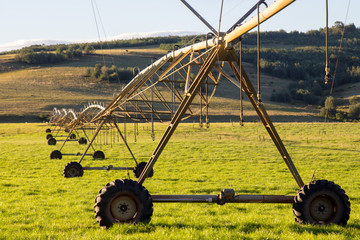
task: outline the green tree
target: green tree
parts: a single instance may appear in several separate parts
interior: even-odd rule
[[[84,48],[84,54],[88,54],[86,55],[90,54],[93,54],[95,52],[95,48],[91,45],[88,43],[87,43]]]
[[[325,105],[324,108],[328,116],[333,117],[335,117],[336,113],[336,103],[335,99],[331,96],[327,97],[325,101]]]

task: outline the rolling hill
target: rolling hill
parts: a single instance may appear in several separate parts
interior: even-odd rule
[[[105,104],[112,100],[126,82],[111,83],[87,77],[85,73],[88,68],[92,68],[97,64],[115,65],[122,68],[133,67],[143,68],[150,64],[154,59],[166,54],[166,49],[178,43],[188,42],[190,37],[171,37],[169,41],[163,40],[154,43],[154,39],[142,39],[134,44],[122,45],[113,43],[108,46],[117,48],[103,50],[94,43],[92,53],[56,63],[40,64],[29,64],[16,61],[18,52],[4,53],[0,54],[0,121],[7,122],[44,121],[53,108],[72,108],[78,111],[86,104],[95,101]],[[322,85],[324,71],[309,73],[308,65],[317,69],[325,63],[316,59],[323,56],[324,50],[318,40],[323,37],[320,31],[305,33],[294,32],[290,33],[278,32],[264,33],[262,39],[262,63],[267,63],[271,65],[262,65],[262,80],[263,98],[265,105],[274,121],[324,121],[318,117],[320,106],[328,94],[329,88]],[[211,105],[210,113],[212,121],[239,121],[239,90],[225,79],[216,92],[214,101]],[[292,84],[298,89],[302,87],[311,93],[315,80],[321,87],[315,102],[308,103],[294,97],[292,101],[278,102],[273,99],[274,94],[289,92]],[[334,95],[339,100],[340,108],[347,112],[348,99],[359,95],[360,83],[352,79],[335,84]],[[250,33],[244,40],[245,68],[252,80],[256,81],[256,63],[253,58],[254,52],[253,40],[254,34]],[[350,41],[351,36],[346,39],[341,55],[345,60],[352,59],[354,67],[359,66],[359,58],[355,55],[358,48],[353,48],[351,53],[349,49],[356,39],[359,29],[352,29],[355,37]],[[332,30],[334,34],[330,42],[332,64],[336,58],[336,52],[339,39],[335,32],[337,28],[333,26]],[[291,72],[294,67],[306,62],[306,58],[309,54],[319,63],[315,66],[310,60],[306,65],[300,65],[302,71],[307,71],[299,77]],[[245,105],[245,121],[258,121],[255,112],[251,109],[250,104],[246,100]],[[347,70],[341,65],[337,72],[342,79]],[[283,72],[275,71],[278,66],[272,63],[277,63],[285,69]],[[49,46],[46,52],[56,52],[56,46]],[[311,51],[301,55],[296,55],[306,50]],[[318,53],[316,58],[312,54],[315,49]],[[39,51],[44,52],[43,46]],[[302,80],[304,87],[300,85]],[[280,65],[284,63],[288,65]]]

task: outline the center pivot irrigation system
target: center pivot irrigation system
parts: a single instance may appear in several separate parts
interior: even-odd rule
[[[102,128],[111,122],[121,135],[121,132],[116,123],[115,119],[150,122],[157,121],[170,121],[153,152],[144,166],[137,181],[129,179],[118,179],[109,183],[101,189],[95,200],[95,216],[101,227],[109,227],[116,223],[133,223],[150,221],[153,211],[153,202],[161,203],[170,202],[209,203],[216,203],[221,205],[227,203],[293,203],[293,212],[296,222],[324,225],[332,224],[346,225],[350,214],[350,203],[345,191],[333,182],[326,180],[314,180],[305,185],[263,105],[261,98],[259,70],[256,91],[242,65],[241,56],[241,37],[256,26],[259,34],[259,25],[295,1],[296,0],[278,0],[260,12],[259,8],[262,4],[266,5],[265,0],[261,0],[226,32],[217,31],[188,4],[185,0],[181,0],[211,31],[206,40],[181,48],[175,49],[153,63],[143,70],[128,83],[111,103],[92,120],[98,124],[96,130],[85,152],[81,157],[80,162]],[[146,179],[152,172],[154,166],[176,129],[180,121],[199,112],[202,114],[207,111],[212,94],[220,83],[220,79],[227,79],[245,93],[271,138],[300,189],[295,196],[275,195],[235,195],[234,189],[224,189],[217,195],[150,195],[143,185]],[[242,22],[254,12],[258,12],[255,16],[246,22]],[[240,47],[240,54],[237,54],[234,48],[237,43]]]

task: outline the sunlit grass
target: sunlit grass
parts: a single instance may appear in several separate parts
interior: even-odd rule
[[[290,204],[226,204],[222,206],[215,204],[196,204],[182,203],[154,204],[154,212],[151,222],[146,225],[115,225],[108,230],[101,230],[94,217],[93,204],[98,191],[107,183],[116,179],[128,177],[126,171],[85,171],[82,178],[65,179],[62,175],[62,169],[67,162],[80,159],[77,157],[65,157],[61,160],[49,160],[49,153],[60,146],[46,146],[45,133],[47,126],[40,124],[0,124],[0,159],[1,167],[0,184],[2,191],[0,198],[0,239],[357,239],[360,235],[360,218],[359,211],[360,191],[359,168],[360,129],[357,123],[340,124],[330,123],[324,124],[299,123],[295,124],[275,124],[304,181],[309,182],[316,168],[315,178],[333,180],[344,189],[350,198],[352,211],[347,227],[332,226],[322,227],[295,224]],[[224,188],[233,188],[237,194],[279,194],[294,195],[298,189],[297,185],[263,127],[257,123],[246,123],[244,127],[231,123],[212,123],[209,129],[199,128],[197,123],[181,124],[156,164],[154,177],[145,181],[144,185],[151,194],[217,194]],[[110,144],[109,138],[110,132],[102,132],[102,140],[97,142],[96,148],[105,151],[106,159],[101,161],[87,158],[82,162],[82,166],[106,166],[110,164],[117,166],[133,166],[134,164],[124,145],[116,141]],[[138,160],[147,161],[167,124],[159,124],[155,126],[156,142],[150,139],[150,125],[139,125],[139,134],[135,143],[133,128],[129,123],[126,128],[126,133],[129,144]],[[63,152],[75,152],[82,151],[84,147],[72,142],[65,145]]]

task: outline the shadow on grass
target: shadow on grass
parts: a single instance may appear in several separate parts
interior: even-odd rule
[[[272,230],[275,226],[268,224],[250,223],[248,222],[243,224],[233,223],[227,222],[229,223],[224,223],[218,224],[214,223],[210,225],[208,224],[201,224],[193,225],[195,224],[177,223],[160,223],[154,224],[154,226],[162,228],[175,229],[193,229],[199,231],[206,230],[210,228],[211,228],[223,231],[225,230],[229,231],[238,230],[236,231],[247,233],[247,234],[255,232],[259,230],[260,229]]]
[[[358,230],[360,230],[360,223],[356,223],[358,224],[349,224],[345,227],[354,228]]]
[[[113,226],[114,231],[123,234],[127,234],[150,233],[155,232],[158,228],[165,229],[179,230],[188,229],[199,231],[207,230],[211,228],[215,230],[228,231],[230,232],[235,230],[247,234],[249,234],[264,230],[267,231],[277,231],[279,235],[284,230],[284,226],[277,224],[256,223],[250,222],[246,222],[242,224],[229,222],[216,224],[216,223],[195,224],[179,223],[174,223],[160,222],[155,224],[151,223],[147,224],[125,225],[118,225],[119,229]],[[338,234],[342,235],[344,234],[349,237],[352,237],[351,228],[358,230],[360,230],[360,225],[357,223],[353,224],[349,224],[345,227],[334,226],[322,226],[304,225],[290,224],[285,227],[291,231],[298,234],[304,234],[309,233],[315,235],[323,235]],[[344,233],[347,228],[348,231]]]
[[[360,225],[358,224],[350,224],[345,227],[340,227],[335,225],[325,226],[321,226],[306,224],[304,225],[293,225],[289,227],[292,231],[302,234],[305,233],[310,233],[315,235],[326,234],[324,235],[334,234],[338,234],[343,233],[345,229],[353,228],[360,229]]]

